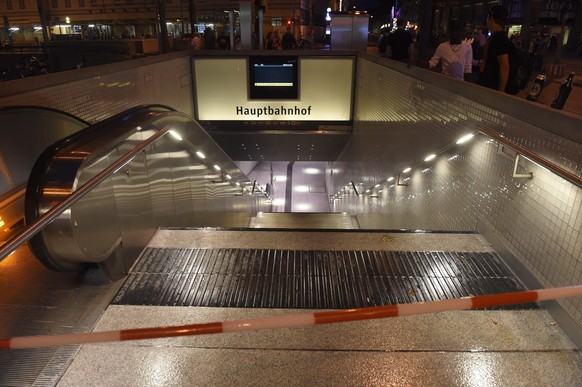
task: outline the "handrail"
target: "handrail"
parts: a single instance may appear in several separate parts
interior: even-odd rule
[[[475,129],[476,131],[490,137],[499,142],[512,149],[526,158],[548,170],[580,188],[582,188],[582,178],[564,168],[563,168],[531,151],[522,146],[511,141],[504,136],[492,130],[483,127]],[[452,143],[439,150],[436,154],[439,154],[443,152],[456,144],[457,143]],[[359,196],[357,189],[352,180],[351,183],[357,196]],[[422,162],[415,163],[413,167],[419,166]],[[396,174],[397,178],[400,179],[400,174]],[[337,195],[332,195],[332,199],[337,197]],[[397,179],[397,185],[407,185],[405,184],[399,184]]]
[[[561,177],[580,188],[582,188],[582,179],[573,173],[551,162],[531,151],[519,145],[512,142],[502,135],[486,128],[478,128],[479,131],[511,148],[522,155]]]
[[[4,244],[0,249],[0,262],[22,244],[29,240],[89,192],[107,178],[133,160],[136,155],[148,146],[156,141],[168,132],[172,127],[168,125],[157,132],[142,142],[84,184],[68,196],[61,202],[57,204],[40,217],[24,230]]]

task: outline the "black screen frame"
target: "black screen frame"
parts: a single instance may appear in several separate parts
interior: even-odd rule
[[[249,56],[248,60],[249,100],[299,100],[299,60],[297,56]],[[267,65],[271,65],[280,66],[292,64],[291,72],[292,80],[292,86],[255,86],[257,74],[256,73],[257,69],[256,65]]]

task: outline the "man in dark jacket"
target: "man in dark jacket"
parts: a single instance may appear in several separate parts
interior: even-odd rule
[[[297,48],[297,43],[295,37],[291,31],[291,27],[287,27],[286,33],[283,35],[282,40],[282,49],[292,49]]]
[[[505,31],[505,25],[508,15],[508,11],[506,7],[502,5],[498,5],[491,8],[488,14],[488,18],[487,22],[491,35],[485,45],[483,58],[480,64],[479,84],[489,88],[504,92],[508,81],[510,68],[509,57],[510,42]]]
[[[406,21],[400,17],[397,21],[397,30],[391,33],[388,38],[388,46],[390,46],[391,52],[391,59],[392,59],[409,63],[412,63],[413,41],[411,33],[405,30]]]

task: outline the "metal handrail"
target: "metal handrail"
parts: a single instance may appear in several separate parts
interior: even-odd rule
[[[531,151],[519,145],[512,142],[502,135],[486,128],[479,128],[478,130],[488,136],[506,145],[527,158],[570,182],[580,188],[582,188],[582,179],[578,176],[571,172],[551,162]]]
[[[0,262],[22,244],[29,240],[89,192],[107,178],[119,170],[132,161],[134,157],[148,146],[156,141],[168,132],[172,128],[168,125],[157,132],[139,144],[109,166],[89,180],[65,199],[53,207],[24,230],[10,240],[0,248]]]

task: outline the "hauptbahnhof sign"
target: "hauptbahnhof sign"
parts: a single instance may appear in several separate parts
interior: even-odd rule
[[[317,122],[343,125],[352,123],[355,58],[350,56],[328,57],[308,56],[304,57],[282,56],[252,56],[248,57],[206,57],[194,58],[193,62],[195,78],[196,111],[198,122],[245,122],[282,124]]]

